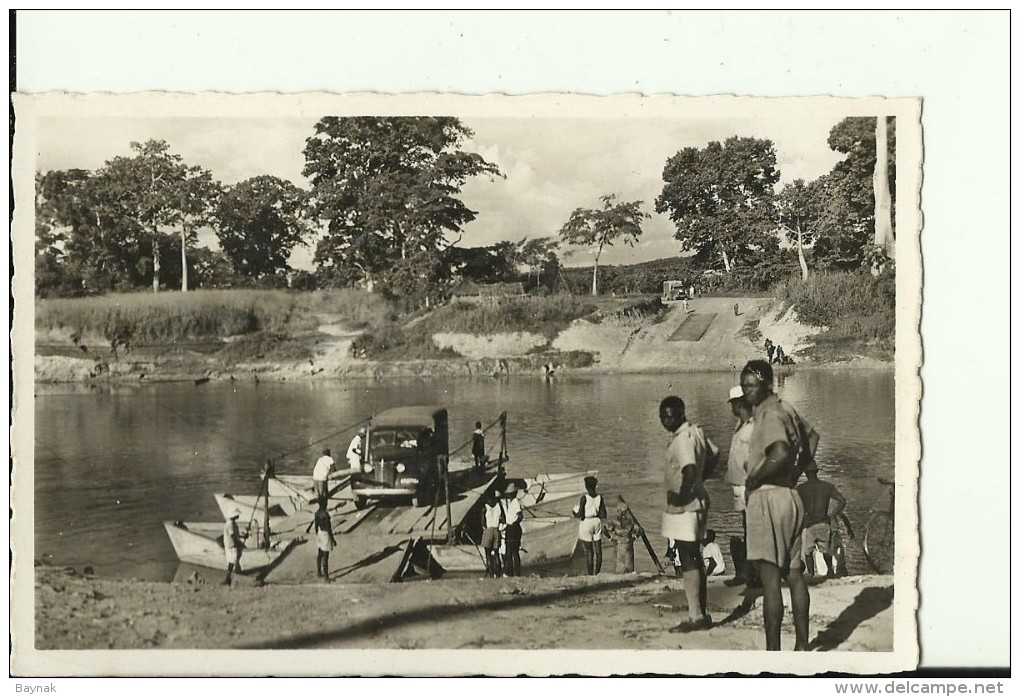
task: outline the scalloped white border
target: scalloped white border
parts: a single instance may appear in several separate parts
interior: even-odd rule
[[[894,610],[894,651],[878,653],[825,652],[772,654],[742,651],[689,651],[680,665],[676,651],[357,651],[357,675],[393,673],[395,665],[405,675],[468,674],[595,675],[685,672],[691,675],[733,670],[748,674],[771,671],[805,674],[827,671],[879,673],[913,669],[919,661],[917,567],[920,552],[917,503],[920,453],[921,341],[919,329],[922,285],[920,192],[922,169],[921,100],[916,98],[758,97],[721,96],[707,97],[551,94],[470,96],[447,94],[302,93],[294,94],[267,93],[236,95],[217,93],[184,94],[149,92],[123,95],[51,93],[13,96],[17,121],[13,155],[15,210],[13,229],[15,314],[13,318],[14,386],[12,446],[15,462],[11,503],[17,512],[11,526],[13,560],[11,588],[12,665],[23,675],[250,675],[254,668],[250,651],[36,651],[28,638],[34,636],[33,517],[32,472],[34,419],[32,401],[34,337],[33,198],[37,120],[48,117],[185,116],[278,118],[330,114],[418,115],[439,114],[466,117],[710,118],[779,116],[793,108],[832,113],[836,119],[852,115],[892,115],[897,117],[897,242],[896,411],[897,551]],[[263,675],[319,675],[323,666],[344,666],[343,650],[314,652],[288,651],[258,651],[257,670]]]

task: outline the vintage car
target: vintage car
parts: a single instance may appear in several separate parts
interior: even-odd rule
[[[382,410],[372,417],[362,457],[361,472],[353,473],[351,485],[356,505],[361,508],[370,499],[409,497],[416,506],[433,505],[440,482],[440,476],[449,459],[448,422],[447,409],[436,406],[408,406]]]

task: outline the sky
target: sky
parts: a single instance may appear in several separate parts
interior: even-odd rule
[[[678,255],[679,249],[669,217],[654,212],[654,201],[662,189],[661,173],[667,159],[685,147],[698,147],[736,135],[770,139],[775,146],[782,184],[801,178],[809,181],[829,171],[842,156],[828,149],[826,138],[839,118],[805,109],[764,117],[730,118],[469,118],[461,120],[475,134],[463,146],[497,165],[506,178],[477,177],[467,182],[462,191],[462,201],[479,215],[464,227],[461,247],[485,246],[501,240],[554,236],[576,207],[597,208],[602,194],[615,194],[623,201],[641,201],[650,218],[643,225],[643,233],[636,246],[616,245],[604,251],[599,264],[629,264]],[[37,167],[41,170],[76,168],[94,170],[113,157],[131,155],[130,142],[161,138],[188,163],[202,165],[227,186],[259,174],[271,174],[307,188],[309,183],[302,177],[304,140],[314,132],[315,118],[280,117],[252,118],[75,118],[48,118],[40,121]],[[589,250],[564,249],[560,255],[567,266],[592,264]],[[295,268],[312,268],[313,245],[296,249],[290,261]],[[206,230],[199,241],[215,248],[215,234]]]

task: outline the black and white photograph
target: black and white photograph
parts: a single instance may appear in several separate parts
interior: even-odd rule
[[[554,662],[563,650],[752,652],[766,668],[770,650],[828,655],[821,666],[863,670],[916,666],[917,437],[896,427],[917,418],[918,396],[920,105],[918,100],[567,97],[151,95],[23,98],[17,102],[34,226],[34,384],[31,487],[18,492],[31,504],[35,650],[400,650],[446,650],[469,666],[477,650],[526,650]]]

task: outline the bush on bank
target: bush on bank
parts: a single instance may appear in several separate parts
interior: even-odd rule
[[[816,326],[825,326],[828,330],[813,338],[818,345],[851,344],[868,344],[892,350],[895,337],[895,273],[891,270],[876,276],[863,272],[856,273],[836,272],[814,274],[805,281],[798,279],[789,279],[776,285],[773,290],[776,298],[786,306],[794,306],[801,321]]]

